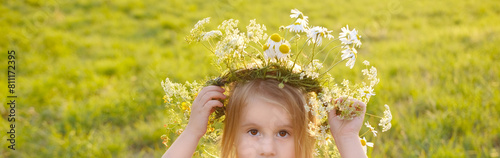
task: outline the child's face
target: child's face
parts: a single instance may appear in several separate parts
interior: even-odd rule
[[[242,158],[267,157],[280,157],[291,158],[295,157],[292,120],[288,113],[280,106],[266,102],[259,98],[251,97],[249,103],[243,110],[239,126],[237,136],[239,140],[237,145],[238,157]]]

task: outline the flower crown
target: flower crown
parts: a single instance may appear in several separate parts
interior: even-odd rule
[[[352,119],[361,113],[347,98],[354,98],[368,104],[370,97],[375,95],[373,88],[379,81],[376,68],[370,65],[367,60],[362,63],[367,67],[361,71],[367,79],[360,83],[352,85],[345,78],[341,85],[336,84],[329,73],[332,68],[342,62],[347,61],[346,66],[352,69],[356,61],[358,53],[356,49],[362,45],[361,36],[356,29],[350,30],[348,26],[341,28],[338,38],[334,38],[332,31],[320,26],[310,26],[308,17],[298,10],[294,8],[289,16],[293,19],[291,25],[279,27],[280,33],[273,33],[270,37],[265,33],[266,27],[251,20],[244,33],[237,28],[238,20],[231,19],[223,21],[217,30],[207,31],[205,29],[211,18],[205,18],[197,23],[185,39],[188,43],[199,42],[216,57],[214,63],[222,74],[218,77],[209,79],[203,85],[197,82],[182,84],[171,82],[168,78],[161,83],[165,93],[164,99],[170,113],[183,118],[167,125],[167,132],[181,133],[188,121],[191,104],[197,93],[202,87],[210,85],[227,86],[232,83],[242,82],[257,79],[274,79],[280,82],[279,88],[286,84],[297,88],[311,95],[307,95],[309,103],[305,107],[307,111],[312,113],[319,122],[318,124],[310,122],[308,132],[316,138],[319,147],[323,146],[326,152],[332,139],[328,131],[330,127],[326,124],[329,110],[335,110],[341,119]],[[221,132],[221,121],[225,113],[225,107],[217,108],[214,115],[210,115],[209,128],[205,137],[217,141]],[[392,118],[389,108],[386,104],[386,110],[379,124],[383,128],[383,132],[387,131],[391,126],[390,122]],[[365,126],[376,136],[377,132],[367,121]],[[328,55],[335,51],[341,58],[330,59]],[[331,101],[337,98],[344,98],[342,102],[335,103]],[[163,135],[164,144],[167,145],[169,137]],[[326,67],[322,64],[327,62],[331,64]],[[336,46],[332,46],[334,42],[341,44]],[[317,57],[323,58],[322,63]]]

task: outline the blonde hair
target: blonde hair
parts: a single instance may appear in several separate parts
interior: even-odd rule
[[[296,157],[308,158],[312,157],[315,141],[313,137],[308,134],[307,130],[309,121],[315,122],[313,116],[308,112],[306,112],[304,106],[307,102],[305,95],[301,90],[286,84],[281,89],[279,86],[280,82],[273,79],[262,80],[264,79],[257,79],[243,83],[236,83],[231,87],[230,98],[226,107],[226,114],[224,122],[224,127],[221,146],[221,158],[237,157],[236,145],[237,139],[236,133],[237,133],[242,113],[244,108],[248,103],[248,98],[253,97],[258,97],[272,103],[275,103],[282,106],[290,115],[292,119],[292,124],[294,132],[295,154]]]

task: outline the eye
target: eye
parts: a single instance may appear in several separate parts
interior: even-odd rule
[[[257,136],[260,135],[259,131],[255,129],[252,129],[247,132],[248,133],[253,136]]]
[[[280,130],[277,134],[278,137],[285,137],[289,136],[289,133],[287,131],[283,130],[281,132]]]

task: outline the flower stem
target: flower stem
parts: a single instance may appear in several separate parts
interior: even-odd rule
[[[202,44],[205,48],[209,50],[214,54],[216,53],[211,49],[209,49],[203,42]],[[201,43],[201,42],[200,41],[200,43]]]
[[[320,38],[316,38],[316,40],[313,46],[312,50],[312,54],[310,63],[312,63],[314,59],[315,52],[314,51],[316,47],[317,43],[319,39]],[[319,35],[320,34],[316,35],[319,36]]]
[[[310,38],[306,40],[303,45],[301,49],[297,54],[294,61],[290,71],[292,71],[295,66],[296,63],[299,55],[300,55],[304,48],[306,44],[310,39]]]
[[[339,61],[331,66],[331,67],[327,69],[328,70],[319,75],[320,76],[322,76],[329,72],[331,69],[341,62],[345,60],[346,59]]]
[[[382,117],[368,113],[365,113],[366,115],[374,117],[381,118],[382,119],[384,117]]]
[[[367,130],[367,131],[363,133],[363,134],[359,136],[360,138],[368,133],[370,130]]]

